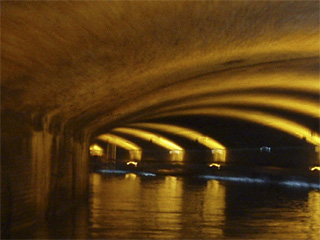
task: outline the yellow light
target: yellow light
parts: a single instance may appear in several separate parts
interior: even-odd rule
[[[116,145],[125,149],[129,151],[131,160],[132,159],[141,160],[142,150],[139,146],[134,143],[130,142],[130,141],[118,136],[111,134],[107,133],[109,134],[103,134],[97,137],[97,139],[99,139],[103,141],[108,142],[112,144]]]
[[[179,153],[173,152],[171,155],[171,160],[178,161],[182,161],[184,156],[184,149],[172,141],[164,137],[147,131],[130,128],[126,128],[122,127],[124,128],[117,128],[112,130],[112,132],[116,132],[121,133],[132,135],[139,138],[143,139],[147,141],[151,141],[151,142],[171,151],[179,151]]]
[[[215,140],[198,132],[191,129],[174,125],[167,124],[153,123],[138,123],[136,124],[132,124],[129,126],[139,127],[158,130],[178,135],[194,141],[198,141],[201,144],[211,149],[217,148],[221,149],[225,149],[225,148],[222,144]]]
[[[135,129],[131,128],[115,128],[117,129],[113,129],[112,132],[116,132],[121,133],[132,135],[136,137],[144,139],[148,141],[152,141],[152,142],[169,150],[178,150],[183,151],[183,148],[178,145],[172,141],[162,136],[154,134],[153,133],[142,130]]]
[[[190,101],[186,101],[179,104],[171,105],[173,106],[168,105],[160,109],[164,111],[179,109],[184,108],[199,108],[209,106],[214,106],[224,104],[251,105],[271,107],[290,111],[304,114],[308,116],[315,117],[320,117],[319,103],[316,101],[312,101],[295,97],[291,97],[286,95],[274,94],[270,95],[262,94],[252,94],[234,93],[221,96],[210,96],[196,100]]]
[[[316,166],[309,169],[312,171],[320,171],[320,167],[319,166]]]
[[[222,222],[220,223],[226,222],[227,214],[220,214],[225,212],[226,206],[226,185],[221,182],[214,180],[208,180],[207,183],[206,188],[203,188],[204,194],[202,195],[201,204],[203,207],[201,214],[203,214],[203,221],[206,222]],[[213,236],[212,239],[219,239],[224,234],[222,229],[217,228],[214,232],[210,232],[210,236]]]
[[[140,97],[133,103],[123,104],[112,112],[112,116],[108,115],[90,124],[90,129],[93,129],[100,125],[112,120],[116,120],[119,114],[126,114],[131,116],[129,121],[141,121],[141,119],[149,119],[155,115],[159,114],[160,106],[167,106],[187,98],[189,102],[198,96],[223,95],[229,92],[238,92],[242,91],[251,92],[257,92],[262,89],[267,91],[282,90],[289,92],[294,91],[310,94],[320,94],[319,74],[312,66],[318,66],[318,57],[295,59],[285,57],[288,61],[284,61],[276,62],[270,61],[270,56],[277,56],[278,52],[271,53],[268,48],[269,57],[254,64],[246,67],[232,68],[227,71],[212,71],[212,73],[188,78],[188,80],[178,82],[169,85],[151,93]],[[266,56],[264,51],[254,53],[254,56]],[[186,66],[185,58],[180,66],[181,73]],[[193,59],[195,66],[199,66],[199,58]],[[239,55],[242,59],[244,54],[248,54],[247,49]],[[176,65],[171,69],[175,72],[179,72]],[[206,59],[211,63],[213,55]],[[299,107],[299,111],[304,110]],[[203,55],[200,59],[204,60]],[[210,66],[205,64],[201,66]],[[314,46],[320,45],[318,43]]]
[[[307,209],[304,209],[304,214],[306,210],[309,214],[307,221],[303,222],[303,224],[306,228],[311,229],[319,229],[320,215],[320,192],[317,190],[313,190],[308,193],[308,196]],[[315,231],[311,231],[313,232],[309,235],[304,238],[315,239],[319,239],[319,231],[317,230]]]
[[[306,127],[300,124],[290,120],[274,115],[263,113],[264,112],[246,110],[229,108],[221,107],[213,107],[209,108],[199,108],[195,109],[179,110],[172,112],[164,113],[157,115],[153,115],[154,117],[158,117],[182,115],[198,115],[219,116],[235,118],[244,120],[256,123],[285,132],[300,139],[304,139],[308,142],[314,145],[320,145],[320,136]]]
[[[138,164],[139,163],[134,161],[130,161],[125,164],[129,166],[130,165],[134,165],[136,168]]]
[[[96,144],[94,144],[90,146],[90,150],[99,151],[103,151],[103,148]]]
[[[193,141],[197,141],[198,143],[203,145],[210,149],[219,149],[219,151],[215,152],[214,156],[214,160],[216,161],[220,161],[225,162],[226,160],[226,148],[222,144],[208,136],[202,134],[194,130],[187,128],[169,124],[151,123],[138,123],[134,124],[131,124],[130,126],[155,130],[159,130],[165,132],[166,132],[184,137]],[[172,152],[169,153],[172,154]],[[179,152],[176,153],[179,154]]]
[[[137,175],[133,173],[129,173],[125,175],[125,179],[134,180],[136,179]]]
[[[96,144],[92,144],[89,149],[90,151],[90,155],[93,156],[102,156],[104,152],[103,148]]]
[[[218,168],[219,170],[221,166],[222,165],[215,163],[213,163],[209,165],[209,167],[213,167],[214,166]]]
[[[226,149],[212,149],[211,151],[213,155],[213,160],[217,162],[217,161],[221,162],[225,162],[226,160]]]

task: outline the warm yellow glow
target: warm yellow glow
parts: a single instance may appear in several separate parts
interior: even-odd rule
[[[172,110],[182,108],[203,107],[208,106],[212,106],[224,104],[251,105],[267,107],[271,107],[290,111],[304,114],[308,116],[315,117],[320,117],[320,113],[319,104],[317,101],[312,101],[295,97],[284,95],[274,94],[270,95],[262,94],[247,94],[235,93],[231,95],[230,94],[221,96],[210,96],[190,101],[186,101],[179,104],[171,105],[173,106],[168,105],[160,109],[163,110]]]
[[[125,175],[125,179],[135,180],[137,177],[137,175],[133,173],[129,173]]]
[[[263,113],[264,112],[246,110],[229,108],[216,108],[213,107],[209,108],[202,108],[182,110],[178,110],[173,112],[163,113],[158,115],[154,115],[154,117],[165,116],[188,115],[208,115],[228,117],[240,119],[252,122],[259,124],[285,132],[300,139],[304,139],[308,142],[314,145],[320,145],[320,135],[317,133],[312,131],[306,127],[300,124],[290,120],[274,115]]]
[[[226,158],[226,148],[222,144],[208,136],[202,134],[194,130],[187,128],[169,124],[151,123],[135,123],[137,124],[132,124],[129,126],[145,128],[149,129],[158,130],[181,136],[191,140],[196,141],[210,149],[215,149],[220,151],[218,151],[212,152],[214,157],[215,162],[216,161],[220,161],[225,162]]]
[[[221,166],[222,165],[215,163],[213,163],[209,165],[209,167],[213,167],[214,166],[218,168],[219,170]]]
[[[179,150],[170,150],[169,153],[172,154],[180,154],[182,152]]]
[[[226,149],[212,149],[211,151],[213,155],[213,160],[217,162],[225,162],[226,160]]]
[[[189,103],[195,97],[199,96],[206,97],[214,94],[222,96],[227,93],[244,91],[249,92],[258,92],[261,90],[280,92],[285,91],[292,96],[297,92],[309,94],[320,94],[319,74],[313,66],[317,66],[318,62],[318,57],[313,57],[309,59],[296,59],[288,61],[272,62],[269,57],[265,62],[261,59],[253,65],[245,67],[235,68],[231,67],[228,71],[212,71],[212,74],[206,74],[195,77],[191,77],[187,80],[178,82],[159,89],[143,96],[135,100],[134,104],[129,102],[114,110],[111,118],[116,121],[118,114],[127,114],[130,118],[131,122],[137,122],[143,119],[149,119],[155,115],[160,114],[161,106],[170,106],[184,99],[188,99]],[[102,119],[90,125],[90,128],[94,128],[100,124],[105,124],[105,121],[110,121],[110,116],[109,114]],[[276,56],[283,51],[271,53],[268,46],[269,56]],[[196,66],[200,66],[198,58],[193,60]],[[243,54],[248,54],[245,50],[238,56],[243,59]],[[257,56],[265,56],[266,52],[262,51]],[[185,61],[184,59],[180,70],[183,72]],[[212,61],[213,54],[206,60]],[[179,72],[176,65],[173,72]],[[300,106],[298,111],[304,111]],[[289,105],[292,110],[292,104]]]
[[[130,157],[130,159],[141,160],[142,150],[139,146],[132,142],[121,137],[111,134],[107,133],[109,134],[105,134],[98,136],[97,140],[98,139],[99,139],[103,141],[108,142],[112,144],[116,145],[125,149],[129,151]]]
[[[174,125],[167,124],[153,123],[138,123],[136,124],[131,124],[130,126],[146,128],[151,129],[158,130],[182,136],[193,141],[197,141],[201,144],[209,148],[210,149],[225,149],[225,148],[222,144],[215,140],[209,137],[191,129]]]
[[[319,166],[316,166],[309,169],[312,171],[320,171],[320,167]]]
[[[130,128],[117,128],[112,130],[114,132],[122,133],[132,135],[139,138],[149,141],[162,147],[169,150],[179,150],[179,151],[178,155],[175,151],[172,155],[171,153],[172,159],[173,160],[183,160],[184,150],[184,149],[172,141],[164,137],[147,131]]]
[[[104,152],[103,148],[96,144],[92,144],[89,149],[90,151],[90,155],[93,156],[102,156]]]
[[[169,153],[171,156],[171,160],[175,161],[179,161],[183,160],[183,158],[184,152],[180,150],[170,150]]]
[[[164,180],[159,181],[159,184],[155,192],[153,197],[155,205],[151,204],[152,207],[154,205],[159,217],[155,218],[155,223],[159,226],[166,226],[167,229],[172,229],[174,226],[177,230],[181,228],[181,215],[176,213],[180,213],[183,208],[183,199],[184,187],[182,179],[172,176],[166,176]],[[172,239],[177,239],[181,238],[181,234],[177,234],[174,238],[173,236]],[[168,213],[173,213],[170,216],[170,221],[168,221]],[[178,231],[171,231],[174,232],[180,232]]]
[[[178,150],[182,151],[184,149],[183,148],[166,138],[159,135],[153,134],[153,133],[142,130],[135,129],[131,128],[117,128],[112,130],[113,132],[117,132],[127,134],[132,135],[136,137],[144,139],[148,141],[152,141],[152,142],[169,150]]]
[[[226,188],[225,184],[215,180],[209,180],[205,189],[204,188],[204,193],[203,198],[201,202],[202,207],[201,213],[202,221],[207,223],[211,222],[222,223],[226,223],[226,210],[225,212],[226,206]],[[210,228],[210,235],[211,239],[221,239],[224,235],[223,228]]]
[[[304,225],[310,229],[318,229],[318,231],[316,230],[310,235],[307,237],[310,239],[319,239],[319,233],[320,213],[320,192],[317,190],[313,190],[308,193],[308,202],[307,209],[305,209],[309,214],[310,217],[308,218],[306,222],[304,222]]]
[[[196,80],[184,81],[169,88],[162,89],[153,94],[151,98],[148,96],[135,103],[134,108],[130,112],[136,112],[149,106],[155,105],[156,106],[163,101],[167,101],[169,106],[172,105],[168,102],[180,99],[191,99],[194,97],[201,95],[206,95],[219,94],[227,92],[245,91],[258,89],[279,90],[290,90],[316,94],[320,93],[319,75],[312,72],[294,71],[284,70],[283,65],[275,71],[270,64],[265,70],[258,66],[245,69],[237,69],[219,74],[203,75]],[[297,62],[293,62],[289,63],[285,63],[285,67],[292,67],[291,69],[297,69],[305,67]],[[160,108],[157,108],[153,111],[148,111],[145,116],[141,116],[144,118],[152,114],[156,114]],[[119,113],[125,111],[125,109],[118,109]],[[125,106],[127,109],[128,105]]]
[[[136,167],[137,167],[138,164],[139,163],[134,161],[130,161],[125,164],[127,165],[130,166],[128,165],[132,165]]]

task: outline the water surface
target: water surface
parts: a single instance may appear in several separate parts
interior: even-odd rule
[[[168,176],[155,177],[149,176],[141,176],[131,173],[123,174],[109,174],[95,173],[91,175],[92,195],[90,201],[89,222],[87,232],[89,239],[320,239],[320,191],[316,189],[294,186],[286,186],[247,182],[209,180],[205,179]]]

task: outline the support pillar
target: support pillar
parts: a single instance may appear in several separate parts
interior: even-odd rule
[[[46,217],[65,213],[65,211],[73,207],[87,197],[88,193],[89,172],[88,167],[88,136],[84,134],[75,137],[72,132],[53,132],[49,130],[49,121],[44,117],[38,117],[36,121],[33,117],[25,113],[9,112],[2,112],[1,117],[2,118],[1,125],[2,130],[1,143],[1,233],[2,238],[24,238],[28,236],[32,237],[34,233],[32,230],[36,223],[45,219]]]
[[[108,160],[116,160],[116,152],[117,148],[116,145],[109,143],[108,143],[107,147],[107,151],[106,155]]]

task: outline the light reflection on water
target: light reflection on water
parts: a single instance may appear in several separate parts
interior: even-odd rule
[[[164,177],[145,177],[132,174],[121,175],[103,174],[91,174],[92,182],[92,193],[88,232],[91,239],[162,239],[166,238],[175,239],[184,239],[188,238],[199,239],[203,238],[212,239],[222,238],[233,239],[237,238],[248,239],[319,239],[320,233],[320,194],[318,190],[292,188],[259,184],[230,182],[220,182],[216,180],[206,180],[168,176]]]

